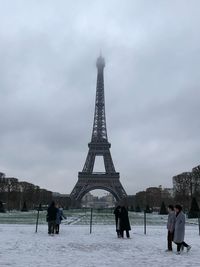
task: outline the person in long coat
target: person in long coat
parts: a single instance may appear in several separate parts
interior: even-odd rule
[[[49,234],[53,235],[54,233],[56,222],[57,211],[58,211],[55,205],[55,203],[53,200],[52,202],[48,208],[47,210],[47,214],[48,230],[48,234]]]
[[[185,215],[182,210],[182,207],[179,205],[175,205],[175,211],[176,217],[174,233],[174,237],[173,241],[177,244],[177,254],[180,254],[180,249],[186,247],[187,249],[188,252],[191,248],[188,244],[184,242],[185,230]]]
[[[56,221],[55,230],[56,232],[54,233],[59,234],[60,227],[61,221],[64,219],[62,218],[66,219],[66,218],[63,213],[63,209],[58,205],[56,206],[57,208]]]
[[[121,237],[120,230],[120,217],[121,207],[118,205],[114,210],[115,217],[116,227],[117,237],[120,238]]]
[[[126,206],[122,206],[121,209],[121,211],[119,215],[120,221],[120,234],[123,239],[124,235],[124,231],[126,231],[126,234],[127,238],[130,238],[130,236],[129,232],[131,229],[129,220],[128,211],[125,207]]]

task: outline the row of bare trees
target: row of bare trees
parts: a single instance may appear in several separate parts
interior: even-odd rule
[[[174,197],[176,202],[178,202],[183,205],[186,210],[189,210],[191,203],[192,199],[195,198],[199,204],[200,202],[200,165],[197,165],[199,166],[193,168],[191,172],[184,172],[180,174],[173,177],[173,181]]]
[[[52,200],[52,192],[44,189],[42,189],[38,186],[31,183],[25,182],[20,182],[17,178],[5,177],[5,174],[0,172],[0,200],[4,205],[5,209],[10,210],[16,209],[17,210],[22,210],[22,209],[25,203],[28,209],[33,209],[36,207],[41,203],[44,205],[48,205]]]

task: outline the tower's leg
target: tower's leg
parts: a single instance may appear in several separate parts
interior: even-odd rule
[[[115,173],[115,170],[111,155],[109,150],[105,152],[103,156],[104,156],[104,161],[106,173]]]
[[[94,153],[89,150],[86,160],[85,164],[83,168],[83,172],[85,172],[92,173],[93,171],[95,160],[95,153]]]

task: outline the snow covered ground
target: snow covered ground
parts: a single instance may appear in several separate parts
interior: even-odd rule
[[[181,267],[190,266],[198,267],[200,260],[200,238],[197,225],[186,225],[186,232],[185,241],[189,243],[192,247],[191,251],[188,254],[185,250],[180,256],[175,254],[176,245],[174,245],[174,253],[169,253],[165,252],[166,246],[166,231],[165,226],[159,225],[147,226],[147,236],[143,232],[143,226],[132,226],[131,239],[117,239],[114,225],[93,225],[92,234],[89,233],[89,225],[61,225],[60,235],[48,236],[47,231],[47,225],[39,225],[37,234],[34,225],[12,224],[0,224],[0,267],[10,266],[19,267],[64,267],[68,266],[79,267],[98,267],[111,266],[116,267],[121,266],[130,267],[128,266],[140,267],[157,266],[161,267],[170,266],[179,266]]]

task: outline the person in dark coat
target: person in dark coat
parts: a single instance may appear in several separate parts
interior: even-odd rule
[[[66,218],[63,213],[63,209],[58,205],[55,207],[57,207],[56,222],[55,229],[55,233],[58,234],[59,234],[60,227],[61,221],[64,219],[62,218],[66,219]]]
[[[168,208],[168,216],[167,227],[168,233],[167,237],[168,245],[168,249],[165,251],[172,251],[172,243],[174,235],[174,230],[175,226],[176,216],[175,214],[173,205],[169,205]]]
[[[124,235],[124,231],[126,231],[126,234],[127,238],[130,238],[130,236],[129,232],[131,229],[129,220],[128,211],[125,207],[126,206],[122,206],[121,209],[121,211],[119,215],[120,221],[120,234],[123,239]]]
[[[191,248],[191,246],[184,242],[185,228],[185,215],[182,211],[182,207],[179,205],[175,205],[175,209],[176,219],[175,223],[174,240],[173,240],[177,245],[177,254],[180,254],[180,249],[186,247],[187,249],[187,253]]]
[[[120,220],[119,216],[120,218],[121,207],[118,205],[114,210],[115,217],[116,227],[117,237],[120,238],[121,237],[120,230]]]
[[[56,218],[58,210],[55,205],[55,203],[53,200],[52,202],[48,208],[47,210],[47,214],[48,230],[48,234],[49,234],[53,235],[54,233],[56,222]]]

